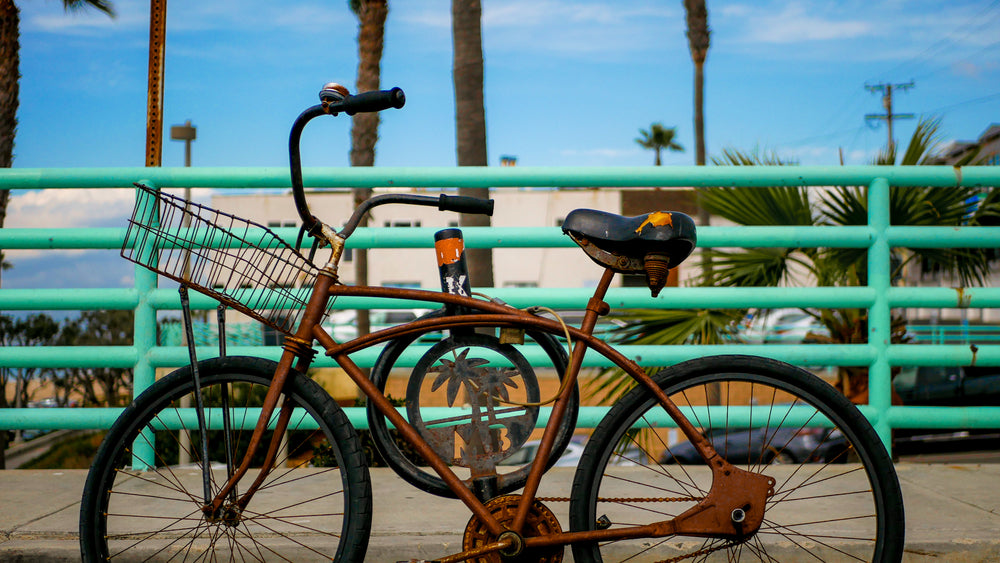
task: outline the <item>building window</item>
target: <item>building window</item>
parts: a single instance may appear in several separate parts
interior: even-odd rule
[[[392,227],[420,227],[422,223],[418,220],[414,221],[406,220],[395,220],[391,221],[384,221],[383,226],[387,228]]]
[[[507,281],[503,283],[503,287],[510,288],[538,288],[538,282],[534,281]]]

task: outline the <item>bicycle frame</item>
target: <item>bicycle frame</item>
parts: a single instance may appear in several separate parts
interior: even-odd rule
[[[363,561],[372,531],[373,491],[363,443],[331,396],[305,375],[319,350],[330,356],[368,399],[366,414],[377,449],[401,479],[437,497],[459,499],[471,513],[458,549],[440,560],[558,560],[570,543],[574,557],[585,560],[634,558],[666,542],[659,554],[673,560],[700,558],[724,549],[731,561],[773,550],[782,558],[788,541],[816,558],[858,553],[858,560],[901,561],[905,534],[902,494],[889,456],[865,415],[826,382],[803,369],[772,359],[739,354],[694,358],[651,375],[594,334],[600,318],[612,309],[605,301],[616,273],[643,273],[653,296],[663,287],[669,267],[681,263],[696,246],[696,223],[682,212],[650,212],[633,218],[585,208],[570,212],[562,228],[604,271],[577,328],[567,328],[557,313],[540,306],[522,310],[470,290],[460,230],[444,229],[434,236],[441,291],[341,285],[337,271],[347,240],[369,210],[386,203],[434,206],[443,211],[492,215],[493,201],[453,195],[390,192],[371,197],[337,230],[308,213],[298,153],[299,134],[309,118],[401,106],[399,89],[348,96],[332,86],[321,91],[322,104],[304,112],[294,124],[289,144],[293,195],[303,225],[294,246],[263,225],[141,185],[122,248],[122,257],[207,295],[283,334],[281,362],[244,356],[198,361],[189,331],[189,365],[156,382],[120,416],[99,448],[85,485],[80,510],[81,554],[95,560],[155,548],[157,554],[236,557],[244,553],[302,559],[312,554],[343,561]],[[635,382],[594,428],[580,456],[569,497],[544,496],[540,481],[571,443],[580,406],[579,380],[587,349]],[[441,308],[410,323],[341,342],[322,327],[334,299],[341,296],[439,303]],[[193,447],[197,422],[201,471],[174,476],[190,459],[172,453]],[[355,364],[356,352],[378,345],[380,352],[370,375]],[[548,503],[569,501],[568,533]],[[824,505],[822,519],[800,518],[805,503]],[[405,408],[395,408],[389,394],[405,389]],[[326,262],[312,259],[322,245],[332,249]],[[306,232],[314,239],[308,258],[301,252]],[[704,542],[674,542],[674,536],[705,538]],[[190,332],[189,305],[181,295],[186,325]],[[536,424],[542,438],[528,450]]]
[[[285,338],[283,353],[243,460],[213,499],[206,498],[203,510],[208,519],[227,518],[222,509],[225,501],[249,469],[253,454],[257,451],[292,366],[304,374],[315,355],[314,342],[318,342],[354,382],[375,408],[389,421],[498,541],[438,561],[457,561],[497,551],[514,555],[527,548],[640,537],[661,537],[674,534],[739,539],[755,532],[763,520],[765,501],[774,491],[775,479],[738,469],[721,457],[645,371],[593,334],[598,318],[611,312],[604,298],[616,272],[607,268],[589,301],[580,328],[565,327],[560,323],[502,304],[452,293],[413,289],[339,285],[337,271],[345,243],[365,212],[382,203],[436,204],[440,210],[492,214],[492,203],[469,198],[441,196],[439,202],[427,196],[396,194],[378,196],[363,203],[338,233],[310,213],[303,188],[299,141],[304,126],[314,118],[343,111],[371,111],[402,106],[401,91],[362,94],[353,101],[326,87],[320,94],[321,104],[305,110],[294,122],[289,141],[290,166],[295,205],[303,223],[302,231],[331,246],[331,257],[318,276],[296,333]],[[351,359],[349,354],[383,342],[427,332],[485,326],[537,331],[560,336],[567,330],[574,342],[564,380],[532,463],[511,525],[506,529],[483,503]],[[713,485],[705,499],[673,519],[644,526],[552,534],[530,538],[521,535],[575,386],[585,353],[589,348],[603,355],[650,392],[694,446],[713,472]],[[345,343],[337,343],[320,325],[330,299],[341,296],[386,298],[433,302],[453,307],[452,314],[416,321],[362,336]],[[294,406],[287,401],[281,408],[263,466],[253,484],[238,498],[237,509],[245,508],[270,471]]]
[[[603,299],[614,277],[614,271],[607,269],[589,301],[580,328],[566,327],[575,342],[561,394],[556,400],[530,469],[512,527],[505,529],[458,476],[351,359],[349,354],[386,341],[431,331],[482,326],[531,330],[560,335],[565,331],[560,323],[502,304],[449,293],[414,289],[336,285],[334,276],[325,268],[313,289],[308,306],[296,334],[286,338],[283,352],[246,455],[227,483],[203,509],[208,516],[217,518],[227,496],[249,468],[251,455],[260,447],[261,438],[277,405],[277,398],[293,363],[300,372],[307,370],[314,356],[313,341],[318,342],[382,414],[387,418],[465,505],[500,540],[476,551],[480,554],[507,549],[519,541],[522,548],[562,545],[580,541],[595,541],[680,534],[705,537],[734,537],[733,527],[736,511],[742,511],[742,536],[756,531],[763,519],[763,507],[775,484],[773,479],[736,468],[723,459],[641,367],[592,334],[598,318],[611,310]],[[651,392],[712,469],[713,487],[702,501],[674,519],[645,526],[555,534],[532,538],[517,537],[524,525],[555,441],[556,431],[576,382],[587,348],[602,354]],[[419,320],[359,337],[346,343],[337,343],[319,324],[330,299],[341,296],[386,298],[426,301],[455,306],[472,313]],[[282,404],[265,463],[254,483],[241,496],[237,505],[244,509],[267,475],[275,457],[282,434],[287,427],[293,405]],[[472,555],[466,552],[440,561],[461,561]],[[746,512],[748,506],[761,508]]]

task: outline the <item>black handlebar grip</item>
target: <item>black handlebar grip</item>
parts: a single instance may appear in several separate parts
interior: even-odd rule
[[[494,200],[490,199],[482,199],[466,196],[451,196],[444,194],[440,194],[438,206],[438,209],[442,211],[453,211],[461,213],[480,214],[489,216],[493,216],[494,204]]]
[[[403,107],[405,103],[405,95],[401,88],[396,87],[389,90],[364,92],[353,96],[346,97],[343,101],[339,103],[339,110],[349,115],[362,112],[376,112],[391,108],[399,109]]]

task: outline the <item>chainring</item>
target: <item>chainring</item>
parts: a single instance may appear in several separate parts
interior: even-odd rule
[[[496,552],[467,560],[478,563],[559,563],[563,561],[564,547],[559,545],[530,550],[526,549],[516,556],[504,556]],[[536,499],[530,507],[522,534],[523,537],[528,538],[561,533],[561,526],[552,511]],[[496,497],[488,501],[485,506],[505,529],[513,522],[522,495],[510,494]],[[498,540],[479,519],[473,516],[466,527],[463,540],[463,550],[469,550],[479,548]]]

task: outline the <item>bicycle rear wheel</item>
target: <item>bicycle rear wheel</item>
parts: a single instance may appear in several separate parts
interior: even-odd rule
[[[802,558],[819,561],[899,561],[902,556],[904,521],[902,498],[891,459],[866,418],[833,387],[804,370],[768,359],[744,356],[724,356],[692,360],[661,371],[654,380],[713,445],[718,454],[737,467],[775,478],[777,485],[765,508],[764,521],[757,532],[744,542],[685,537],[646,538],[616,542],[573,545],[575,561],[656,561],[692,558],[698,561],[777,561]],[[669,418],[646,388],[635,388],[619,401],[597,427],[582,456],[574,482],[570,510],[571,528],[575,531],[631,526],[669,520],[690,508],[707,495],[712,483],[712,473],[680,431],[670,428]]]
[[[204,515],[203,469],[209,467],[213,495],[227,482],[227,458],[239,465],[258,417],[259,408],[278,364],[258,358],[228,357],[199,362],[201,393],[204,400],[210,458],[207,465],[201,457],[201,438],[194,410],[194,383],[188,366],[174,372],[143,392],[113,425],[98,452],[87,479],[81,506],[80,540],[83,560],[145,560],[361,561],[366,551],[371,520],[371,484],[356,434],[343,412],[317,384],[297,372],[290,373],[282,399],[294,401],[296,408],[273,469],[245,509],[239,510],[231,496],[223,517],[212,519]],[[243,493],[257,475],[271,437],[268,432],[249,472],[236,488]],[[223,396],[228,397],[231,427],[227,441],[222,422]],[[187,458],[190,462],[180,466],[177,460]]]
[[[527,331],[528,343],[541,347],[547,359],[530,362],[520,352],[527,349],[519,345],[502,344],[496,337],[466,332],[442,339],[437,332],[391,340],[381,353],[371,372],[371,380],[384,393],[393,377],[405,383],[408,420],[452,467],[470,488],[475,488],[468,462],[450,454],[471,435],[478,435],[477,425],[471,412],[460,419],[449,416],[444,420],[425,420],[418,414],[423,399],[431,395],[440,375],[440,362],[460,361],[459,356],[472,362],[460,371],[473,372],[490,366],[474,358],[501,354],[517,368],[504,371],[509,387],[502,391],[518,402],[537,402],[540,398],[536,373],[549,372],[561,382],[566,375],[568,356],[559,341],[549,334]],[[470,455],[481,465],[475,469],[480,476],[491,474],[496,477],[496,496],[524,487],[534,454],[529,456],[516,453],[533,429],[540,409],[513,405],[500,405],[507,420],[494,420],[488,411],[480,419],[478,429],[496,432],[497,427],[506,425],[506,445],[492,455]],[[367,411],[371,435],[386,464],[409,483],[429,493],[447,498],[455,498],[455,494],[439,476],[427,467],[415,452],[408,455],[394,437],[387,420],[370,402]],[[547,469],[554,465],[571,440],[576,423],[579,407],[579,390],[574,388],[565,414],[560,423]],[[396,365],[401,356],[417,339],[436,335],[440,341],[424,354],[413,368],[400,368]],[[445,308],[426,314],[423,319],[444,317],[449,313]],[[437,400],[446,401],[443,385]],[[465,404],[475,403],[475,399],[464,399]],[[515,434],[514,420],[521,426]]]

